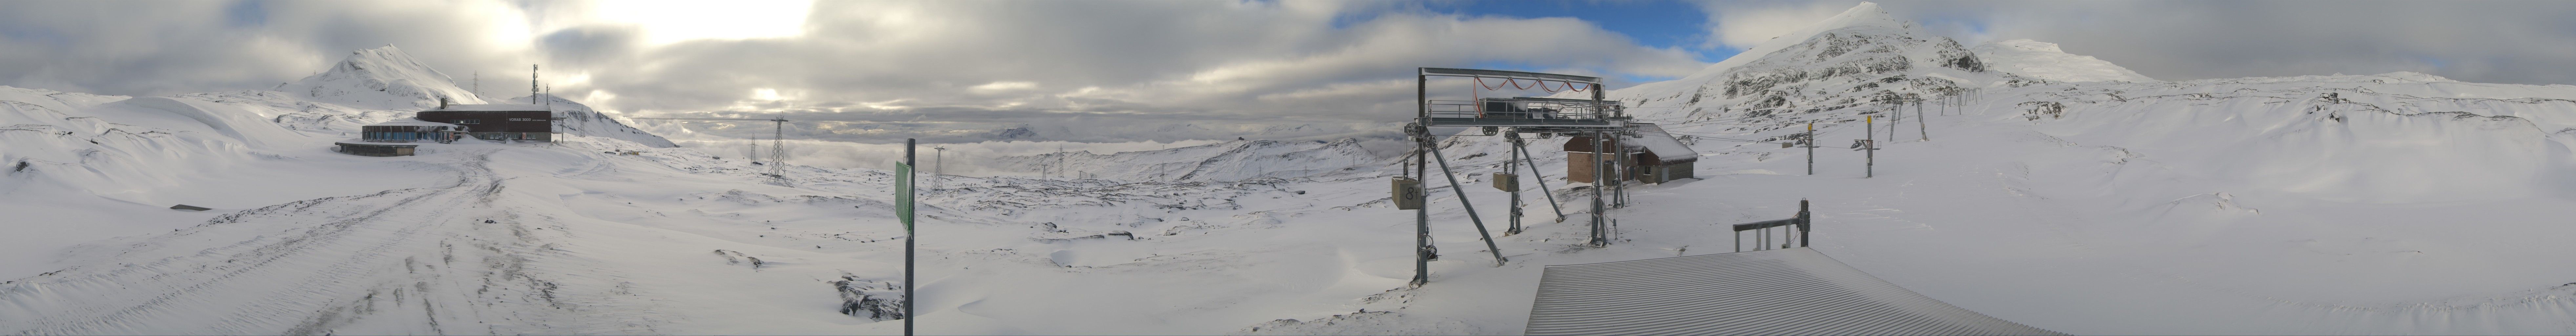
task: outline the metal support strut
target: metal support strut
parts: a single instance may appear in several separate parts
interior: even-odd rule
[[[1521,160],[1521,152],[1516,150],[1521,144],[1518,133],[1506,131],[1503,136],[1514,145],[1515,150],[1508,151],[1511,158],[1503,164],[1503,175],[1497,175],[1498,179],[1507,175],[1512,181],[1507,182],[1498,180],[1494,181],[1498,186],[1507,184],[1512,187],[1508,192],[1510,196],[1510,201],[1507,208],[1509,217],[1508,226],[1505,232],[1505,236],[1515,235],[1522,232],[1523,203],[1518,182],[1519,176],[1516,162]]]
[[[1605,155],[1602,150],[1607,133],[1593,130],[1591,139],[1593,147],[1593,151],[1589,157],[1592,168],[1592,202],[1590,236],[1588,243],[1595,247],[1607,246],[1609,242],[1606,236],[1606,207],[1603,192],[1607,174]]]
[[[1428,206],[1417,207],[1417,220],[1416,271],[1414,276],[1409,282],[1408,287],[1417,289],[1428,282],[1427,263],[1434,252],[1430,240],[1428,225]],[[1427,159],[1424,154],[1424,149],[1420,145],[1429,135],[1419,131],[1427,128],[1417,124],[1406,127],[1405,131],[1418,144],[1412,153],[1413,159],[1411,173],[1408,177],[1418,180],[1427,175]],[[1418,76],[1417,87],[1417,96],[1418,118],[1428,119],[1427,96],[1427,76]]]
[[[1504,128],[1512,128],[1513,157],[1496,179],[1497,187],[1511,194],[1509,235],[1522,232],[1523,205],[1517,183],[1520,177],[1514,164],[1525,165],[1535,174],[1538,166],[1517,133],[1526,132],[1570,135],[1620,127],[1627,117],[1619,114],[1618,102],[1605,100],[1601,77],[1494,70],[1435,68],[1416,68],[1416,114],[1412,123],[1403,126],[1405,132],[1415,144],[1407,174],[1394,182],[1398,195],[1421,195],[1420,179],[1429,177],[1428,169],[1435,160],[1491,254],[1497,267],[1508,263],[1495,240],[1468,198],[1462,185],[1438,148],[1437,137],[1429,133],[1431,127],[1482,127],[1487,135],[1497,135]],[[1433,101],[1428,94],[1428,80],[1433,77],[1448,77],[1474,81],[1480,89],[1496,89],[1484,86],[1485,80],[1501,80],[1517,88],[1519,81],[1535,81],[1543,91],[1558,92],[1546,83],[1561,83],[1566,90],[1591,91],[1591,100],[1538,97],[1478,98],[1479,91],[1470,90],[1469,101]],[[1417,203],[1398,203],[1398,209],[1409,207],[1416,211],[1417,258],[1415,274],[1408,288],[1419,288],[1428,282],[1428,261],[1437,257],[1429,227],[1428,208]],[[1606,246],[1601,205],[1603,191],[1595,187],[1594,242]],[[1565,214],[1552,193],[1547,193],[1551,208],[1558,214],[1558,222],[1563,222]],[[1532,176],[1539,181],[1542,192],[1548,191],[1543,177]]]
[[[1503,266],[1507,260],[1500,254],[1499,249],[1473,207],[1464,194],[1465,190],[1457,180],[1434,142],[1425,128],[1422,133],[1426,135],[1421,145],[1429,151],[1440,166],[1444,176],[1451,185],[1453,193],[1457,195],[1463,208],[1466,212],[1495,259],[1495,267]]]
[[[1514,145],[1523,159],[1523,163],[1529,168],[1532,175],[1532,180],[1536,181],[1541,187],[1542,193],[1547,198],[1552,209],[1556,215],[1556,222],[1561,223],[1565,220],[1565,216],[1559,204],[1553,197],[1552,189],[1545,185],[1546,179],[1539,175],[1534,156],[1530,155],[1521,139],[1514,138]]]

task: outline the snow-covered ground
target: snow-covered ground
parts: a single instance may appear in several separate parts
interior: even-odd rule
[[[1620,239],[1606,249],[1581,246],[1586,199],[1563,183],[1564,158],[1536,140],[1540,171],[1568,215],[1561,224],[1531,182],[1526,233],[1495,238],[1509,263],[1496,268],[1446,183],[1433,187],[1433,236],[1442,254],[1428,286],[1410,290],[1412,214],[1388,206],[1385,177],[1396,163],[1341,142],[1235,141],[1160,150],[996,158],[1064,162],[1098,179],[938,176],[923,193],[918,321],[924,334],[1519,334],[1542,266],[1729,252],[1729,224],[1789,217],[1800,199],[1815,201],[1817,249],[1887,281],[1964,308],[2040,328],[2079,334],[2576,334],[2576,268],[2563,267],[2576,200],[2576,86],[2465,83],[2418,73],[2158,81],[2032,40],[1969,47],[1925,33],[1866,4],[1687,77],[1609,93],[1701,151],[1696,180],[1627,187],[1634,203],[1613,211]],[[9,214],[0,257],[0,334],[392,333],[889,334],[900,332],[886,305],[900,293],[901,230],[890,217],[891,175],[880,169],[791,166],[782,185],[735,155],[677,146],[603,118],[557,144],[429,143],[417,157],[355,157],[326,150],[358,125],[409,115],[421,99],[335,100],[312,92],[360,92],[364,79],[421,86],[388,97],[432,97],[450,83],[425,67],[323,76],[296,85],[332,88],[121,98],[0,86],[0,212]],[[1467,196],[1499,235],[1505,196],[1486,182],[1508,156],[1499,137],[1456,136],[1441,141]],[[1981,87],[1982,99],[1905,116],[1889,138],[1886,96]],[[1878,119],[1875,178],[1863,178],[1863,153],[1841,147],[1863,136],[1864,116]],[[1787,139],[1816,124],[1815,175],[1805,175],[1808,150],[1755,142]],[[408,66],[396,50],[360,51],[349,64]],[[163,209],[174,203],[214,207],[202,213]]]

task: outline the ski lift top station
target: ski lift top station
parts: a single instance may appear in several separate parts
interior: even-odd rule
[[[1437,164],[1454,193],[1460,186],[1440,150],[1430,127],[1478,127],[1485,136],[1501,135],[1512,143],[1511,159],[1493,179],[1496,188],[1510,192],[1508,235],[1521,232],[1520,169],[1526,167],[1535,173],[1536,167],[1522,133],[1544,138],[1564,135],[1571,139],[1561,147],[1568,153],[1569,182],[1591,182],[1593,198],[1588,242],[1592,246],[1608,246],[1615,234],[1603,210],[1624,205],[1624,181],[1635,180],[1655,183],[1692,176],[1691,165],[1698,155],[1653,124],[1633,123],[1618,102],[1604,100],[1605,91],[1600,77],[1497,70],[1442,68],[1417,68],[1417,116],[1403,131],[1416,143],[1403,175],[1392,182],[1397,209],[1416,210],[1416,272],[1410,284],[1417,287],[1428,282],[1428,262],[1439,257],[1430,239],[1428,210],[1423,205],[1427,196],[1422,184],[1432,164]],[[1465,78],[1476,85],[1471,90],[1526,89],[1534,87],[1551,92],[1590,92],[1590,99],[1546,98],[1542,97],[1476,98],[1468,101],[1431,99],[1429,85],[1433,77]],[[1474,208],[1463,193],[1456,195],[1492,254],[1497,267],[1506,262]],[[1541,191],[1547,190],[1545,178],[1537,178]],[[1553,193],[1543,193],[1556,208]],[[1559,223],[1564,220],[1562,209],[1556,209]]]

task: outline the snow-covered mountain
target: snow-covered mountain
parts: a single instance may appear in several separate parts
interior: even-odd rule
[[[2115,64],[2092,57],[2065,53],[2057,44],[2023,39],[1987,42],[1971,49],[1977,56],[1991,65],[1992,70],[2045,80],[2063,82],[2117,81],[2138,82],[2154,82],[2157,81]]]
[[[1607,97],[1629,105],[1632,116],[1665,122],[1708,121],[1720,118],[1743,119],[1779,124],[1847,118],[1892,101],[1904,93],[1929,94],[1938,89],[1987,85],[1999,81],[2025,82],[2039,80],[1986,69],[1986,61],[1951,38],[1931,35],[1882,11],[1876,4],[1864,3],[1826,20],[1755,46],[1698,73],[1677,80],[1649,83],[1611,92]]]
[[[2094,57],[2066,54],[2050,43],[2025,40],[1990,42],[1971,50],[1951,38],[1933,35],[1908,22],[1898,20],[1873,3],[1863,3],[1833,17],[1763,43],[1682,79],[1644,84],[1611,92],[1607,97],[1627,104],[1633,116],[1664,122],[1733,122],[1775,127],[1812,121],[1831,122],[1879,112],[1903,94],[1919,94],[1929,100],[1944,89],[1997,86],[2016,86],[2047,82],[2115,81],[2154,82],[2149,78]]]
[[[1990,43],[1961,54],[1957,44],[1896,21],[1867,3],[1755,48],[1692,76],[1609,92],[1639,117],[1681,134],[1700,136],[1702,183],[1647,189],[1649,204],[1622,211],[1624,222],[1694,222],[1693,218],[1649,210],[1712,205],[1775,206],[1800,197],[1836,209],[1815,236],[1822,249],[1901,285],[1993,316],[2071,333],[2567,333],[2571,272],[2534,270],[2535,256],[2576,253],[2565,245],[2521,237],[2576,234],[2559,223],[2576,214],[2576,111],[2576,86],[2465,83],[2420,73],[2157,81],[2095,58],[2065,54],[2052,44],[2022,39]],[[1980,88],[1977,99],[1940,100],[1893,121],[1889,94],[1938,92],[1943,87]],[[1811,121],[1817,126],[1814,176],[1807,176],[1807,149],[1720,140],[1784,141],[1799,137]],[[1872,166],[1842,145],[1866,137],[1881,141]],[[1459,151],[1491,148],[1468,139]],[[2441,327],[2392,321],[2451,321]]]
[[[443,98],[457,104],[486,104],[479,96],[455,85],[454,79],[413,58],[394,46],[387,46],[356,51],[327,70],[291,83],[283,84],[275,89],[303,100],[370,109],[395,110],[411,110],[437,107]]]

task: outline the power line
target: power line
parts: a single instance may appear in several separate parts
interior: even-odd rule
[[[792,123],[817,129],[829,132],[855,136],[872,139],[881,140],[892,142],[899,142],[900,140],[877,136],[856,133],[844,132],[804,122],[790,122]]]
[[[854,136],[870,139],[894,142],[902,141],[894,139],[878,136],[840,131],[803,121],[787,121],[787,123],[804,126],[828,132]],[[718,118],[626,118],[630,119],[661,120],[699,120],[722,121],[776,121],[781,119]],[[958,149],[962,155],[994,160],[1001,160],[1001,157],[975,154],[968,150]],[[801,144],[799,146],[861,147],[862,148],[902,146],[900,145],[844,146]],[[1027,156],[1040,154],[1018,154],[987,151],[979,151],[984,153],[1003,156]],[[824,121],[828,122],[854,122],[852,121]]]

